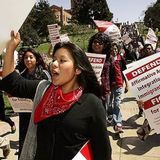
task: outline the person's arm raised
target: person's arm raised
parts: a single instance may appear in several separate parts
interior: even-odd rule
[[[14,67],[14,52],[19,44],[21,40],[20,35],[18,32],[16,33],[13,31],[11,31],[11,38],[7,45],[6,50],[6,52],[4,56],[4,62],[3,67],[2,78],[6,77],[8,75],[13,72],[15,68]]]

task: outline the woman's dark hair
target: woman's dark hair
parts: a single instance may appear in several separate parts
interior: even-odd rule
[[[34,49],[30,48],[25,48],[23,51],[22,60],[22,64],[24,64],[24,58],[27,52],[30,52],[35,56],[36,60],[36,66],[37,66],[41,65],[43,69],[46,69],[46,66],[44,62],[42,57],[41,57],[40,53],[36,52]]]
[[[101,97],[101,89],[94,71],[89,61],[87,56],[83,50],[76,45],[70,42],[61,42],[56,44],[53,50],[53,56],[58,49],[63,48],[67,49],[71,54],[74,60],[75,67],[81,70],[81,74],[79,74],[77,78],[78,78],[78,82],[84,89],[84,93],[92,93],[99,97]]]
[[[120,54],[121,47],[119,47],[121,46],[116,43],[111,43],[111,49],[112,51],[112,47],[116,46],[118,50],[118,54]]]
[[[88,49],[88,53],[89,52],[93,53],[94,52],[92,48],[92,45],[93,41],[97,40],[98,41],[103,43],[104,47],[103,46],[102,54],[106,54],[106,57],[109,58],[110,57],[111,45],[111,41],[108,35],[102,32],[99,32],[95,34],[89,39]]]
[[[150,46],[152,50],[154,50],[152,45],[148,43],[147,42],[144,46],[144,49],[148,49],[146,48]]]
[[[34,49],[30,48],[25,48],[23,51],[21,62],[21,65],[24,66],[25,66],[25,70],[21,71],[22,76],[23,75],[26,75],[28,71],[24,63],[24,59],[27,52],[30,52],[35,56],[36,60],[36,67],[34,72],[31,76],[30,74],[31,77],[29,78],[31,79],[32,76],[32,79],[42,79],[42,78],[44,75],[44,70],[48,70],[47,69],[45,62],[44,62],[42,57],[41,57],[40,53],[36,52]]]

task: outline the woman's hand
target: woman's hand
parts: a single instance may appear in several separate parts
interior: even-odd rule
[[[4,59],[3,68],[2,76],[3,78],[5,77],[14,71],[15,67],[14,69],[14,52],[19,44],[21,40],[20,35],[18,32],[16,33],[13,31],[11,31],[11,38],[7,45],[6,52],[4,55]]]
[[[20,44],[21,40],[19,32],[15,33],[14,31],[11,31],[11,38],[7,45],[7,46],[6,50],[9,51],[14,52],[18,45]]]

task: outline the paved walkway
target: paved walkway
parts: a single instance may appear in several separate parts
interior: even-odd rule
[[[137,117],[138,109],[134,96],[133,98],[130,92],[124,95],[123,96],[122,107],[122,111],[124,122],[123,122],[125,129],[124,128],[124,133],[119,137],[114,134],[113,127],[111,126],[108,127],[111,142],[113,153],[113,160],[160,160],[160,135],[155,134],[153,130],[145,142],[140,141],[137,137],[136,132],[137,128],[141,125],[144,119],[143,117]],[[10,139],[11,151],[11,152],[7,159],[10,160],[17,160],[16,150],[18,149],[18,132],[19,134],[18,127],[18,115],[14,114],[12,118],[16,124],[17,128],[17,129],[16,133],[12,134],[11,134],[9,125],[3,122],[0,122],[0,135],[2,136],[6,136]],[[0,150],[0,160],[4,160],[2,153],[2,150]]]

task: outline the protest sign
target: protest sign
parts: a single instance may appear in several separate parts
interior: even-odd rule
[[[58,24],[50,24],[52,25],[48,25],[48,29],[51,42],[52,46],[53,46],[57,43],[61,41],[60,38],[60,36]]]
[[[11,30],[13,30],[17,32],[23,23],[27,16],[31,10],[35,3],[35,0],[3,0],[1,1],[0,10],[0,23],[1,21],[0,30],[0,55],[6,46],[7,41],[10,39],[10,34]]]
[[[122,37],[122,41],[123,39],[124,44],[126,44],[126,45],[130,43],[132,40],[129,36],[129,33],[124,34]]]
[[[97,78],[99,79],[101,75],[104,64],[105,63],[106,55],[102,54],[90,53],[86,53],[86,55],[87,55],[90,62],[94,71],[95,71]]]
[[[61,42],[66,42],[70,41],[70,40],[67,34],[62,34],[64,35],[60,35],[60,38]]]
[[[92,149],[91,148],[90,141],[87,141],[84,145],[72,160],[93,160],[94,159],[93,156]]]
[[[137,99],[138,100],[143,100],[144,104],[144,110],[147,118],[152,129],[153,128],[158,133],[160,133],[160,86],[160,53],[155,53],[157,54],[154,54],[136,62],[129,68],[123,72],[133,93]]]
[[[33,105],[33,101],[30,99],[23,98],[13,97],[8,97],[8,99],[12,107],[14,112],[32,112]]]
[[[94,20],[94,22],[98,29],[98,31],[103,32],[109,36],[113,43],[117,43],[122,42],[121,34],[120,30],[116,25],[111,22],[100,20]]]
[[[154,31],[150,28],[149,27],[148,31],[145,42],[145,44],[151,44],[154,50],[156,49],[156,47],[158,39]]]

